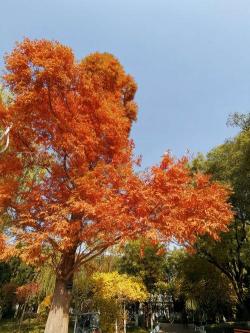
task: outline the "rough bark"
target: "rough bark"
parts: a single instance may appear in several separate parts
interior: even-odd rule
[[[61,280],[56,280],[56,283],[51,307],[47,321],[45,329],[45,333],[53,333],[57,332],[64,333],[68,333],[69,319],[69,309],[71,296],[71,292],[67,289],[65,281]]]
[[[57,275],[54,292],[53,298],[51,306],[44,333],[68,333],[69,319],[69,310],[71,298],[71,294],[73,275],[73,271],[75,259],[75,249],[68,253],[62,258],[60,266],[58,270]]]

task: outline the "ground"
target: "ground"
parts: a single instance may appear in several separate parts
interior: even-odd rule
[[[128,332],[129,333],[146,333],[147,331],[145,329],[141,328],[137,327],[139,328],[131,328],[127,330]]]
[[[44,325],[33,320],[24,322],[19,331],[19,327],[18,324],[13,322],[13,321],[4,320],[0,322],[0,332],[3,333],[43,333],[44,331]],[[193,331],[190,327],[189,329],[183,327],[183,325],[179,324],[169,325],[171,324],[161,324],[161,332],[172,333],[193,333]],[[147,331],[141,328],[133,328],[135,329],[130,329],[129,328],[128,333],[147,333]],[[73,333],[73,329],[70,329],[69,333]]]
[[[160,327],[163,332],[172,333],[193,333],[194,331],[190,324],[187,329],[184,325],[182,324],[174,324],[172,325],[168,323],[161,323]]]
[[[163,323],[161,324],[160,325],[161,329],[160,332],[169,333],[194,333],[194,331],[191,326],[190,324],[188,328],[186,328],[181,324],[174,324],[172,325],[167,323]],[[128,329],[128,333],[144,333],[149,332],[144,329],[140,328],[134,328],[132,329]]]
[[[45,325],[34,320],[26,321],[24,323],[23,322],[21,327],[19,327],[18,323],[14,322],[10,320],[2,320],[0,323],[0,333],[43,333],[44,331],[44,327]],[[69,333],[73,333],[73,330],[71,329],[70,328]]]
[[[0,332],[3,333],[20,333],[24,332],[35,333],[42,333],[44,328],[44,327],[45,326],[33,321],[23,323],[21,327],[19,327],[18,323],[8,320],[4,320],[0,322]]]

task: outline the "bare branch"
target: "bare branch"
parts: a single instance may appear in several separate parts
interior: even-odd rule
[[[9,145],[9,134],[12,127],[12,125],[10,125],[10,127],[9,125],[0,137],[0,141],[2,141],[5,137],[6,139],[6,141],[4,146],[0,151],[0,153],[2,153],[6,151]]]

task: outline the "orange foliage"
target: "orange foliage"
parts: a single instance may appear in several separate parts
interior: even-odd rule
[[[21,286],[16,289],[16,293],[18,301],[23,303],[24,302],[28,299],[36,295],[38,291],[38,286],[36,283],[32,282]]]
[[[185,158],[177,162],[168,154],[163,157],[161,164],[140,175],[136,174],[133,169],[133,145],[129,138],[131,126],[137,115],[137,107],[134,101],[136,85],[132,77],[127,75],[117,59],[109,54],[94,53],[79,62],[75,60],[71,49],[56,42],[25,39],[22,43],[18,44],[12,53],[6,57],[6,73],[4,77],[6,84],[14,95],[14,101],[7,110],[6,121],[13,124],[10,149],[0,157],[0,198],[2,211],[10,217],[9,234],[14,236],[16,247],[26,261],[39,264],[48,259],[54,264],[59,275],[68,277],[82,264],[100,253],[110,246],[124,239],[144,234],[165,241],[174,238],[183,244],[192,243],[199,234],[208,233],[215,238],[220,230],[225,230],[232,216],[227,200],[229,191],[217,183],[211,183],[208,177],[200,174],[192,176],[187,167]],[[75,260],[70,261],[69,257],[76,254]]]

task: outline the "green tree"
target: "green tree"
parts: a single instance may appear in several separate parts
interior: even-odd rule
[[[137,240],[127,243],[124,249],[124,252],[118,264],[120,272],[129,274],[130,275],[140,277],[143,281],[149,292],[153,291],[157,287],[157,283],[161,281],[165,281],[166,276],[165,273],[165,265],[166,263],[165,258],[166,252],[162,245],[158,244],[153,244],[148,241]]]
[[[16,295],[18,288],[29,283],[33,281],[35,274],[34,269],[30,266],[26,264],[19,259],[14,257],[8,262],[0,262],[0,316],[8,317],[12,315],[12,309],[13,305],[17,302]]]
[[[242,124],[242,131],[232,139],[228,140],[223,144],[215,148],[209,152],[206,158],[200,155],[193,161],[192,168],[196,170],[200,169],[212,175],[213,179],[230,185],[233,191],[231,198],[231,203],[235,212],[235,217],[227,232],[220,234],[220,241],[214,241],[207,237],[203,237],[196,243],[196,249],[200,256],[206,259],[222,272],[231,282],[237,295],[238,305],[238,319],[250,318],[249,308],[250,309],[250,250],[250,187],[250,130]],[[245,125],[248,119],[244,119]],[[240,123],[235,121],[236,125]]]
[[[241,114],[241,113],[236,112],[232,114],[231,114],[228,119],[227,124],[230,126],[236,127],[240,127],[243,130],[249,130],[250,126],[250,113],[245,114]]]
[[[199,319],[206,318],[213,321],[224,316],[228,319],[232,319],[232,310],[235,304],[235,294],[231,283],[229,279],[224,277],[221,271],[205,260],[197,255],[192,255],[186,254],[179,260],[178,267],[178,271],[176,279],[180,295],[184,300],[185,304],[187,310],[192,310],[192,307],[195,303],[195,309],[196,315],[199,315]],[[192,305],[190,309],[190,304]]]

